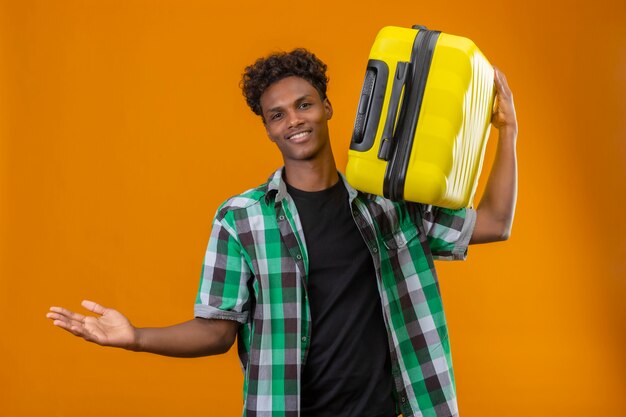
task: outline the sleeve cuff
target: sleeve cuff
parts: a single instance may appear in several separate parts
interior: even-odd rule
[[[475,224],[476,218],[476,211],[471,208],[466,208],[466,214],[465,219],[459,238],[453,249],[452,254],[454,260],[465,260],[467,256],[468,248],[473,232]]]
[[[248,318],[248,313],[247,311],[239,313],[240,312],[229,311],[223,310],[210,306],[202,304],[196,304],[194,307],[194,316],[196,317],[208,319],[214,319],[229,320],[236,321],[243,324],[247,322]]]

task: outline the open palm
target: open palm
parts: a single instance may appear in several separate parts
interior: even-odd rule
[[[83,338],[88,341],[96,343],[100,345],[118,347],[130,349],[136,344],[136,334],[135,329],[127,318],[119,312],[113,309],[104,307],[92,301],[85,300],[81,304],[84,308],[100,316],[85,316],[71,311],[61,307],[51,307],[47,317],[53,320],[54,325],[64,329],[75,335]]]

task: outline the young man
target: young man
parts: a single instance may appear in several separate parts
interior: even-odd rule
[[[240,358],[244,369],[244,416],[352,416],[389,417],[399,415],[458,416],[448,337],[433,259],[465,259],[468,244],[504,240],[509,236],[516,199],[516,147],[517,125],[512,96],[503,74],[496,70],[497,105],[491,121],[500,134],[496,158],[485,192],[476,211],[470,209],[450,210],[413,203],[397,202],[358,192],[349,186],[336,169],[329,138],[328,123],[334,112],[326,94],[326,66],[309,51],[300,49],[263,58],[245,70],[242,90],[252,110],[261,116],[268,135],[282,154],[284,165],[263,185],[227,200],[217,211],[208,247],[193,320],[166,328],[135,328],[121,313],[86,300],[82,305],[99,316],[85,316],[54,306],[48,315],[56,325],[93,343],[172,356],[189,357],[226,353],[237,337]]]

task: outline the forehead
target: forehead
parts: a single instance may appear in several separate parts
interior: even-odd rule
[[[305,96],[312,96],[316,99],[320,99],[319,94],[313,85],[306,80],[296,76],[289,76],[271,84],[262,94],[260,100],[261,107],[263,111],[273,108],[280,107],[284,107],[288,106],[299,99]]]

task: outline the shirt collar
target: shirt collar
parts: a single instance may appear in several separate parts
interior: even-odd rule
[[[282,167],[277,170],[268,178],[267,189],[265,196],[265,201],[268,205],[272,196],[276,196],[276,201],[278,202],[282,200],[287,194],[286,186],[283,177],[283,173],[284,167]]]
[[[277,170],[268,178],[267,189],[265,197],[265,201],[269,204],[271,198],[275,195],[275,201],[278,202],[282,201],[288,194],[286,184],[283,177],[284,166]],[[344,175],[338,171],[339,177],[344,183],[349,195],[350,203],[358,196],[358,191],[351,186],[347,181]]]

